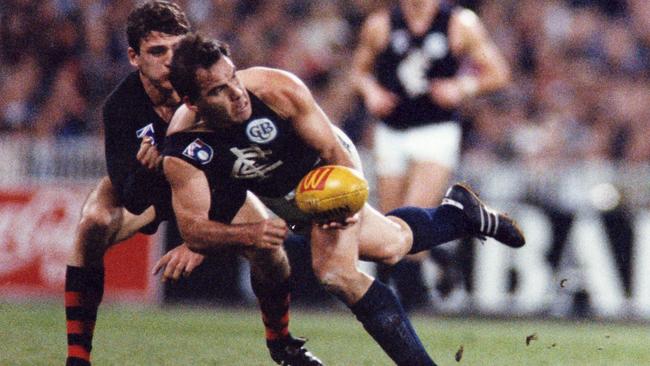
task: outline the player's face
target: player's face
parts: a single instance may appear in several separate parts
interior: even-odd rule
[[[182,37],[181,35],[171,35],[155,31],[150,33],[141,41],[139,54],[136,54],[134,50],[130,49],[129,54],[131,63],[138,68],[142,75],[154,85],[160,88],[172,90],[172,87],[169,78],[171,62],[173,55],[173,47],[179,42]]]
[[[236,74],[236,69],[230,58],[224,56],[217,62],[208,69],[201,68],[197,70],[196,76],[197,82],[200,88],[200,95],[196,105],[199,111],[199,114],[209,122],[214,123],[220,126],[225,126],[242,123],[248,119],[252,113],[250,98],[243,84]]]
[[[438,4],[439,0],[400,0],[400,5],[401,3],[402,8],[408,11],[420,12],[429,7]]]

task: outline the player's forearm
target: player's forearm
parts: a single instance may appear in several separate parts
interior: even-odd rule
[[[247,228],[246,224],[225,224],[210,220],[201,218],[188,218],[178,217],[178,222],[181,235],[183,239],[191,250],[199,253],[206,254],[222,248],[237,246],[247,246],[252,245]]]
[[[476,78],[476,94],[478,95],[496,91],[505,87],[510,83],[511,77],[511,73],[509,65],[502,55],[495,48],[491,47],[484,51],[491,56],[482,60],[478,66],[478,72],[476,76],[471,76]]]
[[[372,73],[368,72],[364,70],[353,70],[351,80],[352,78],[352,84],[356,92],[360,95],[365,98],[367,93],[371,91],[380,87],[380,85]]]
[[[457,77],[456,80],[458,86],[465,98],[470,98],[499,90],[507,86],[510,81],[510,71],[506,66],[505,68],[501,68],[488,72],[483,72],[476,75],[462,75]]]
[[[356,169],[360,167],[355,166],[354,162],[350,154],[346,150],[339,146],[333,146],[327,148],[320,151],[320,156],[322,160],[331,165],[340,165]]]

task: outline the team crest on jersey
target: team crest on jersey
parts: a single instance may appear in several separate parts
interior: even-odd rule
[[[214,152],[212,147],[205,143],[199,138],[197,138],[184,149],[183,154],[184,155],[192,159],[197,161],[203,165],[208,164],[212,160]]]
[[[274,123],[270,119],[266,118],[260,118],[249,122],[246,128],[246,133],[248,137],[251,142],[263,144],[272,141],[277,135],[277,129]]]
[[[142,139],[146,137],[150,137],[153,145],[154,143],[155,145],[155,133],[153,125],[153,123],[151,123],[136,131],[136,135],[138,139]]]

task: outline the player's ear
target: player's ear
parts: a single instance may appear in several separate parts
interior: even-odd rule
[[[130,64],[135,67],[139,67],[139,59],[138,61],[139,56],[137,52],[131,47],[130,46],[127,50],[127,54]]]

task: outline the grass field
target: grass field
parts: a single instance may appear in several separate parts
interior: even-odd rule
[[[646,325],[537,321],[510,321],[436,318],[419,315],[413,317],[414,324],[431,354],[439,365],[576,365],[650,365],[650,327]],[[93,358],[95,365],[272,365],[263,342],[261,321],[256,311],[218,308],[199,308],[177,307],[162,309],[150,309],[106,306],[101,309],[96,331]],[[63,365],[65,354],[65,330],[63,308],[56,305],[32,304],[0,304],[0,365]],[[364,331],[351,314],[338,310],[334,312],[316,312],[309,310],[295,309],[292,313],[292,329],[295,334],[310,337],[309,347],[329,365],[359,365],[376,366],[393,364]],[[454,356],[462,344],[464,351],[460,362],[455,361]],[[536,337],[526,346],[526,337],[536,333]]]

